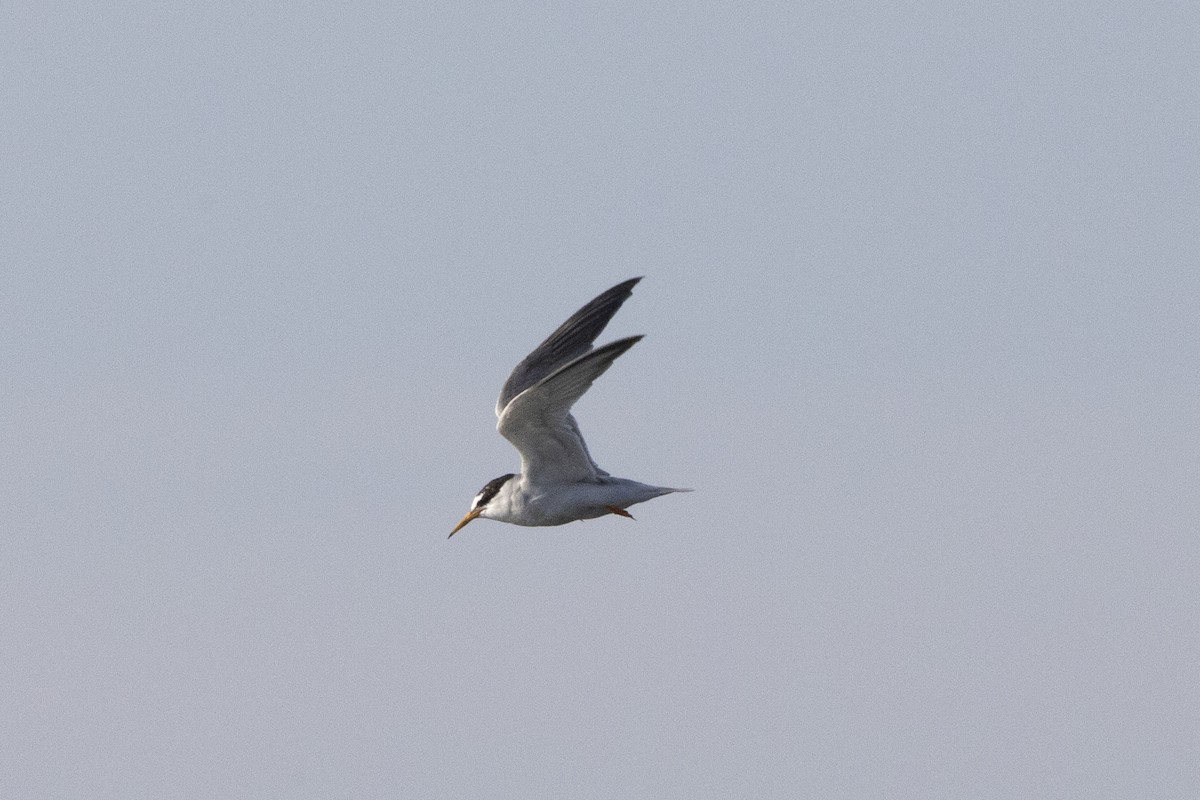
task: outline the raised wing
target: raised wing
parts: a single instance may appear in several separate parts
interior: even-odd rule
[[[498,431],[514,445],[522,456],[522,476],[535,483],[595,481],[608,474],[599,469],[591,459],[577,425],[569,413],[572,406],[613,361],[644,337],[634,336],[615,341],[577,358],[518,394],[504,408],[497,425]]]
[[[637,277],[625,281],[605,291],[575,313],[536,348],[513,370],[500,392],[495,412],[499,418],[508,404],[524,391],[569,363],[590,351],[595,340],[631,293],[633,287],[642,279]]]

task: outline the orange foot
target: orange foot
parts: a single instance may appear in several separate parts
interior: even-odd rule
[[[635,519],[629,512],[624,509],[611,505],[609,505],[604,507],[611,513],[631,519]]]

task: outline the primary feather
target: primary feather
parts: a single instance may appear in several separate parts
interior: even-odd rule
[[[552,333],[514,368],[501,390],[496,407],[496,416],[500,416],[511,400],[531,386],[568,363],[590,351],[596,339],[625,301],[631,296],[633,287],[643,278],[637,277],[625,281],[605,291],[576,312]]]

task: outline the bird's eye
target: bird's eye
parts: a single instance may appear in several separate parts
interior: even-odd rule
[[[499,477],[488,482],[480,491],[476,496],[472,504],[472,510],[485,506],[495,497],[505,483],[515,476],[511,473]]]

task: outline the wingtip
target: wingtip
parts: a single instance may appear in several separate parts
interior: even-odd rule
[[[626,351],[645,338],[645,334],[638,334],[615,340],[592,351],[592,353],[599,353],[616,352],[618,356]]]

